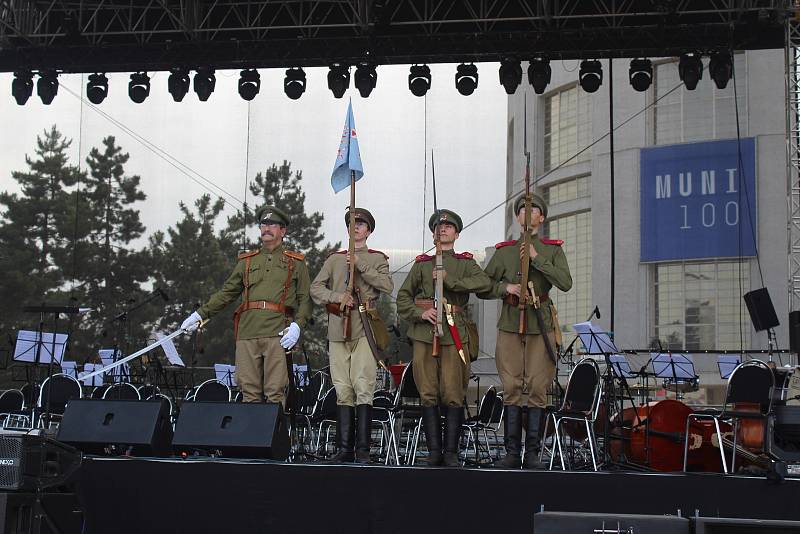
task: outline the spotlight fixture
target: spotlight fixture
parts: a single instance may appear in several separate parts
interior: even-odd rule
[[[128,89],[128,93],[130,98],[133,102],[138,104],[143,103],[145,99],[149,96],[150,90],[150,78],[145,72],[131,73]]]
[[[732,76],[733,70],[733,66],[731,54],[728,52],[717,52],[712,55],[709,64],[709,73],[715,84],[718,89],[725,89]]]
[[[39,78],[37,82],[37,93],[44,105],[48,105],[52,103],[58,91],[59,83],[57,77],[57,73],[53,70],[39,71]]]
[[[687,53],[680,56],[678,68],[679,70],[679,77],[684,84],[687,90],[694,90],[702,77],[703,71],[703,66],[700,54],[691,53]]]
[[[408,78],[408,83],[409,89],[414,96],[421,97],[425,95],[431,86],[431,73],[430,68],[426,65],[412,65],[410,68],[410,72]]]
[[[33,83],[32,79],[33,75],[30,71],[19,71],[14,73],[14,78],[12,82],[12,95],[20,107],[25,104],[32,94],[33,88]]]
[[[260,76],[257,70],[253,69],[248,70],[242,70],[240,73],[240,78],[238,84],[238,92],[243,99],[247,101],[252,101],[259,92],[260,90]]]
[[[175,102],[181,102],[189,90],[190,81],[187,69],[181,68],[173,68],[168,79],[168,90]]]
[[[579,83],[583,90],[588,93],[593,93],[597,91],[602,84],[603,76],[602,66],[599,60],[583,60],[580,65],[579,76]]]
[[[354,77],[354,84],[363,98],[369,97],[372,91],[376,87],[377,81],[377,74],[375,65],[365,63],[359,65],[356,70]]]
[[[96,73],[89,76],[86,88],[86,94],[89,101],[96,105],[102,103],[108,94],[108,80],[104,73]]]
[[[478,84],[478,71],[477,66],[472,63],[468,64],[463,63],[458,65],[455,77],[455,84],[459,93],[465,96],[472,95]]]
[[[284,91],[288,98],[295,100],[299,99],[306,89],[306,75],[303,69],[299,67],[286,69],[284,84]]]
[[[198,68],[193,80],[193,90],[197,95],[199,100],[203,102],[207,101],[215,88],[216,80],[213,67],[201,67]]]
[[[515,93],[517,88],[521,83],[522,77],[522,70],[520,61],[516,60],[507,59],[502,61],[499,70],[499,80],[508,95],[511,95]]]
[[[652,62],[648,59],[634,59],[630,62],[629,73],[629,81],[634,90],[641,92],[646,91],[651,85],[653,77],[653,71]]]
[[[338,64],[332,64],[330,68],[327,78],[328,87],[335,98],[342,98],[344,94],[349,87],[350,83],[350,74],[348,65]]]
[[[543,94],[547,86],[550,82],[552,73],[549,60],[541,58],[536,58],[529,63],[528,72],[528,81],[533,87],[536,94]]]

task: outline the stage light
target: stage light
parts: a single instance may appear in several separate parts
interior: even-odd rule
[[[329,90],[330,90],[335,98],[342,98],[350,84],[350,74],[348,65],[339,64],[335,64],[330,66],[329,72],[327,76],[327,82]]]
[[[215,88],[216,80],[213,68],[207,67],[198,68],[193,80],[193,90],[197,95],[199,100],[203,102],[207,101]]]
[[[57,73],[53,70],[39,71],[39,78],[37,82],[37,94],[44,105],[48,105],[52,103],[58,91],[59,83],[57,77]]]
[[[412,65],[410,68],[410,72],[408,78],[408,83],[409,89],[414,96],[421,97],[425,95],[431,86],[431,73],[430,68],[426,65]]]
[[[529,63],[528,72],[528,81],[533,87],[536,94],[543,94],[547,86],[550,82],[552,73],[549,60],[541,58],[536,58]]]
[[[459,93],[465,96],[471,95],[475,90],[478,84],[478,70],[476,65],[463,63],[458,65],[455,77],[455,84]]]
[[[583,90],[588,93],[593,93],[597,91],[602,84],[603,76],[602,66],[599,60],[583,60],[580,65],[579,76],[579,83]]]
[[[653,73],[652,62],[648,59],[633,59],[630,64],[629,71],[629,81],[634,90],[641,92],[646,91],[651,85],[653,77]]]
[[[307,83],[306,79],[306,75],[303,69],[299,67],[295,68],[286,69],[284,84],[284,92],[290,99],[297,100],[305,92]]]
[[[499,70],[499,80],[508,95],[515,94],[517,87],[521,84],[522,76],[521,62],[517,60],[506,59],[502,61]]]
[[[377,83],[377,77],[376,66],[369,64],[362,64],[357,67],[354,77],[354,84],[363,98],[368,98]]]
[[[679,62],[679,77],[688,90],[694,90],[702,77],[703,71],[703,65],[699,54],[688,53],[681,55]]]
[[[32,79],[33,75],[30,71],[20,71],[14,73],[14,78],[12,82],[12,94],[18,105],[24,105],[32,94],[33,88],[33,83]]]
[[[238,91],[240,95],[244,100],[249,101],[253,100],[260,90],[260,76],[257,70],[252,69],[250,70],[242,70],[240,73],[240,78],[238,84]]]
[[[709,73],[718,89],[725,89],[732,76],[733,70],[733,66],[731,54],[728,52],[720,52],[712,54],[709,64]]]
[[[175,102],[181,102],[188,92],[189,91],[190,81],[187,69],[181,68],[173,68],[168,79],[168,90]]]
[[[89,101],[96,105],[102,103],[108,94],[108,80],[104,73],[96,73],[89,76],[86,88],[86,94]]]
[[[145,72],[131,73],[128,89],[129,97],[134,103],[141,104],[149,96],[150,90],[150,78]]]

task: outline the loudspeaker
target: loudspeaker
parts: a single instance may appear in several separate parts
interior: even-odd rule
[[[789,338],[790,350],[795,353],[800,353],[800,311],[793,311],[789,313]]]
[[[800,463],[800,406],[794,406],[775,405],[773,409],[773,415],[768,418],[768,425],[766,435],[767,440],[765,446],[769,454],[785,462],[795,464]]]
[[[645,532],[649,534],[691,534],[689,519],[679,517],[650,515],[564,512],[539,512],[534,515],[534,534],[588,533],[597,532],[613,533],[634,532]]]
[[[29,491],[38,487],[45,488],[63,484],[71,473],[81,464],[81,455],[79,451],[62,443],[38,435],[5,433],[0,436],[0,490]]]
[[[762,288],[746,293],[743,297],[745,301],[751,320],[756,331],[762,331],[779,326],[779,321],[769,294],[767,288]]]
[[[695,528],[694,530],[695,534],[787,534],[800,532],[800,522],[796,521],[780,520],[766,520],[746,519],[724,518],[707,518],[700,517],[696,518],[692,518]]]
[[[289,435],[281,404],[271,403],[187,402],[182,405],[181,413],[177,422],[173,445],[173,450],[180,454],[189,454],[198,450],[218,453],[222,456],[232,457],[263,458],[283,460],[289,455]]]
[[[70,401],[67,406],[57,434],[57,440],[70,444],[87,453],[101,454],[110,446],[117,447],[121,452],[144,456],[169,456],[171,452],[172,429],[168,402],[164,399],[147,401],[125,400],[102,400],[82,399]]]

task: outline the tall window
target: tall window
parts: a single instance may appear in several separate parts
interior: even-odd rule
[[[736,138],[736,108],[734,104],[734,81],[730,81],[725,89],[719,90],[710,78],[708,71],[708,58],[703,58],[704,74],[694,91],[690,91],[685,88],[679,78],[677,60],[655,65],[654,82],[656,101],[654,116],[654,144],[670,144],[703,140],[729,138]],[[746,110],[747,94],[746,60],[744,54],[734,54],[734,65],[737,78],[737,91],[739,107],[739,118],[743,137],[747,131],[747,114]],[[676,90],[672,91],[676,86],[681,86]]]
[[[564,240],[563,249],[568,261],[573,281],[572,289],[565,293],[560,291],[555,288],[551,290],[550,295],[558,311],[561,330],[569,333],[573,324],[583,321],[591,313],[592,303],[591,267],[592,263],[591,220],[591,211],[586,211],[557,218],[546,222],[543,235],[555,239]]]
[[[545,188],[543,192],[543,198],[548,205],[574,200],[581,198],[587,198],[591,196],[591,187],[590,176],[586,175],[555,184]]]
[[[544,130],[544,171],[548,171],[564,162],[572,163],[590,160],[591,150],[587,150],[574,159],[575,154],[589,145],[591,137],[591,118],[590,97],[575,85],[546,96],[544,110],[545,119]]]
[[[737,350],[741,344],[749,347],[750,331],[749,317],[740,296],[749,289],[749,271],[747,262],[731,261],[714,262],[667,263],[654,266],[655,309],[652,333],[653,341],[660,340],[664,348],[693,350],[716,349]]]

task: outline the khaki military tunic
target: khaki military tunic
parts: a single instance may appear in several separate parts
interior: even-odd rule
[[[354,308],[350,313],[350,336],[346,340],[344,336],[344,323],[342,317],[328,312],[328,324],[329,356],[331,376],[337,395],[337,404],[351,406],[372,403],[376,379],[376,362],[366,339],[360,315]],[[373,307],[381,292],[392,293],[394,286],[389,272],[388,257],[381,252],[364,247],[354,250],[358,260],[355,266],[356,272],[354,284],[358,289],[362,302],[369,302]],[[310,291],[313,301],[320,305],[339,304],[346,289],[349,267],[346,261],[346,250],[332,254],[328,257],[311,285]]]
[[[288,378],[284,351],[279,342],[279,333],[293,320],[303,330],[311,316],[310,282],[307,268],[302,255],[287,250],[281,245],[271,252],[263,248],[256,253],[241,254],[233,271],[220,290],[211,297],[197,312],[204,319],[211,318],[241,296],[245,288],[245,270],[249,263],[247,278],[249,302],[264,301],[280,303],[286,286],[284,305],[292,310],[291,317],[270,309],[256,309],[243,312],[240,317],[236,347],[236,377],[246,402],[260,402],[266,397],[270,402],[283,402]]]
[[[556,368],[547,352],[534,312],[530,309],[525,314],[525,335],[519,335],[519,307],[504,300],[498,324],[498,334],[496,350],[496,363],[503,386],[505,404],[520,406],[524,404],[534,407],[545,407],[547,389],[555,376]],[[528,275],[536,293],[541,299],[541,310],[547,334],[555,348],[553,317],[554,306],[548,295],[554,286],[562,291],[568,291],[572,286],[572,280],[565,254],[561,247],[562,242],[533,236],[532,243],[538,255],[531,260]],[[506,289],[508,284],[520,284],[520,240],[497,243],[495,252],[485,270],[492,282],[492,291],[479,294],[480,299],[503,299],[507,294]]]
[[[455,347],[453,338],[443,317],[443,335],[440,339],[440,355],[437,359],[431,356],[433,333],[432,324],[422,319],[423,309],[415,305],[415,299],[433,299],[434,293],[433,267],[434,257],[423,254],[418,257],[397,295],[397,309],[400,316],[411,324],[407,335],[413,340],[413,375],[424,406],[446,405],[455,407],[463,405],[464,393],[469,376],[469,365],[464,365]],[[449,303],[463,308],[468,302],[470,293],[491,291],[491,282],[469,253],[456,254],[450,250],[442,252],[443,264],[446,275],[444,279],[444,297]],[[468,353],[468,337],[463,312],[456,312],[455,321],[465,352]]]

